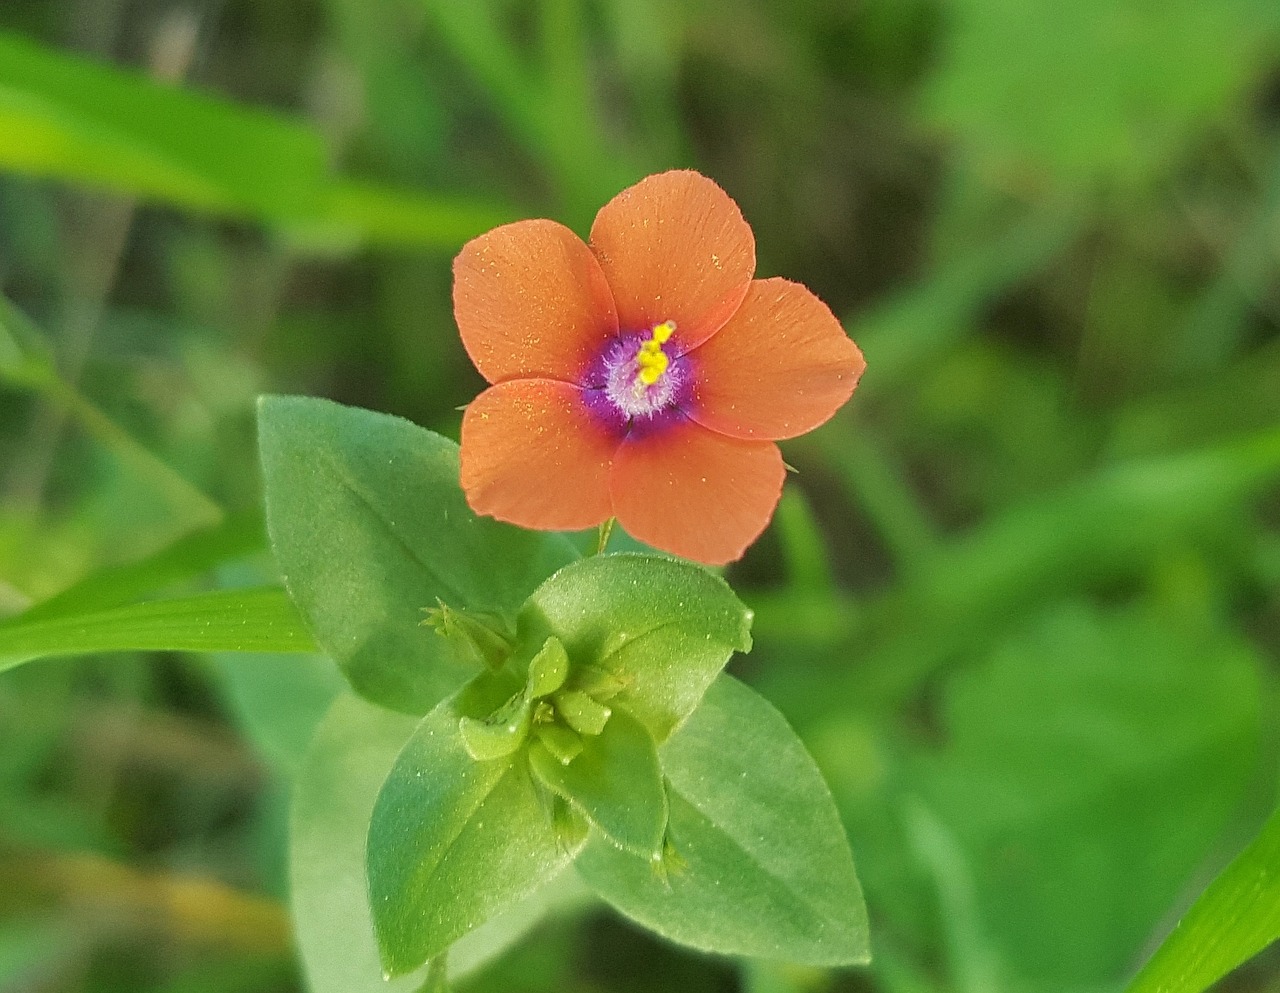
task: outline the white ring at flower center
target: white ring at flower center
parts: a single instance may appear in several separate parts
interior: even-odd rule
[[[682,364],[674,361],[652,385],[645,386],[639,379],[639,366],[635,359],[638,344],[628,357],[608,369],[604,390],[608,401],[626,418],[645,418],[650,417],[672,406],[679,399],[686,374]]]

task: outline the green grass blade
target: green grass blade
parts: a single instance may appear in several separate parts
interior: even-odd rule
[[[564,61],[536,67],[511,42],[488,5],[447,0],[421,0],[432,29],[478,85],[514,135],[553,178],[565,200],[566,220],[571,226],[587,226],[596,210],[620,189],[658,167],[662,157],[652,155],[647,165],[614,146],[600,127],[591,94],[586,88],[587,73],[573,44],[582,29],[579,0],[550,0],[540,6],[541,57]]]
[[[53,51],[13,35],[0,35],[0,164],[30,174],[78,181],[202,209],[300,213],[317,197],[325,169],[325,150],[319,135],[303,124]]]
[[[766,684],[771,696],[788,701],[793,713],[804,707],[825,709],[827,700],[853,699],[869,710],[892,710],[902,705],[939,667],[1052,596],[1135,574],[1171,545],[1188,539],[1228,512],[1261,494],[1280,477],[1280,430],[1271,429],[1203,449],[1116,465],[1093,477],[1008,510],[991,521],[939,547],[899,585],[855,612],[853,603],[828,603],[820,610],[791,598],[753,597],[756,634],[762,642],[783,637],[835,659],[859,658],[859,666],[845,675],[844,690],[832,690],[830,670],[821,670],[823,692],[793,674]]]
[[[1232,507],[1253,498],[1280,478],[1280,430],[1269,430],[1241,440],[1195,451],[1116,466],[1089,480],[1023,506],[1017,507],[943,548],[904,585],[874,607],[868,619],[873,629],[856,637],[869,656],[858,680],[863,699],[892,707],[901,704],[920,683],[959,648],[1047,595],[1130,572],[1182,536],[1191,535]]]
[[[1210,884],[1129,986],[1127,993],[1199,993],[1280,937],[1280,812],[1275,813],[1248,847]]]
[[[297,235],[298,248],[327,248],[366,241],[450,250],[494,225],[513,218],[501,206],[340,180],[329,172],[327,148],[319,132],[303,120],[246,106],[46,48],[13,34],[0,32],[0,170],[72,182],[202,212],[268,220]],[[4,344],[0,341],[0,367],[5,364]]]
[[[874,524],[877,532],[900,566],[908,570],[916,568],[937,550],[939,542],[936,527],[893,456],[875,437],[870,427],[843,411],[828,427],[790,445],[808,450],[831,466],[849,494]]]
[[[197,487],[149,450],[86,397],[76,385],[63,378],[57,370],[47,336],[4,298],[0,296],[0,383],[8,382],[17,388],[34,391],[65,410],[92,437],[110,451],[139,478],[145,480],[190,522],[203,525],[215,523],[225,516],[222,508]]]
[[[218,525],[191,532],[162,549],[139,560],[98,570],[56,595],[31,607],[15,620],[24,624],[104,610],[122,605],[175,583],[198,577],[219,565],[240,559],[266,548],[265,525],[260,512],[255,510],[232,515]]]
[[[864,405],[868,396],[891,391],[939,353],[952,345],[969,331],[981,308],[998,293],[1035,273],[1064,249],[1079,232],[1083,223],[1074,205],[1068,203],[1051,203],[1030,213],[1001,236],[975,250],[911,289],[893,297],[877,309],[847,324],[851,337],[861,345],[871,371],[861,382],[859,396]]]
[[[102,652],[166,650],[195,651],[313,652],[316,648],[291,601],[280,588],[221,591],[177,599],[162,600],[34,622],[14,621],[0,626],[0,672],[42,657]]]
[[[810,504],[803,491],[793,486],[785,489],[777,509],[776,518],[778,532],[790,585],[793,589],[806,591],[810,595],[824,599],[829,598],[835,588],[830,559],[823,536]]]
[[[430,196],[355,181],[336,181],[326,192],[327,218],[331,225],[358,233],[368,241],[381,244],[440,248],[451,250],[485,230],[518,219],[515,210],[486,201]]]

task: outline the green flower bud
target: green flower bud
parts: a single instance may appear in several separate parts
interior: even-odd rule
[[[563,765],[568,765],[583,751],[584,744],[579,734],[559,724],[536,725],[534,733],[543,746]]]
[[[422,624],[431,627],[440,635],[449,641],[463,658],[494,669],[501,668],[510,656],[514,640],[508,625],[501,617],[485,612],[453,608],[438,599],[438,608],[423,608],[427,615]]]
[[[598,735],[602,732],[612,712],[610,708],[600,703],[587,694],[577,690],[561,690],[552,697],[557,713],[570,728],[583,734]]]
[[[531,721],[529,702],[521,695],[517,695],[488,717],[482,720],[464,716],[460,718],[459,727],[467,751],[475,761],[486,761],[506,757],[514,753],[528,737]]]
[[[525,693],[531,699],[549,696],[563,686],[569,674],[570,665],[568,657],[562,643],[556,637],[552,636],[547,638],[542,647],[530,662]]]

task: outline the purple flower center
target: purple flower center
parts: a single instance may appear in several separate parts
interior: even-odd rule
[[[589,410],[604,423],[621,434],[659,429],[684,418],[694,387],[693,363],[688,356],[673,354],[662,347],[671,336],[674,325],[664,324],[647,331],[623,332],[608,342],[588,368],[582,380],[585,400]]]

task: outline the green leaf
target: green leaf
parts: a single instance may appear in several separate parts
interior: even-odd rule
[[[722,579],[693,564],[656,555],[620,554],[591,557],[567,566],[535,591],[520,616],[520,640],[540,644],[551,633],[562,641],[575,667],[593,666],[618,677],[622,688],[615,701],[639,719],[658,743],[664,741],[696,705],[734,651],[749,651],[751,614]]]
[[[1009,970],[1030,986],[1059,989],[1114,986],[1187,884],[1243,796],[1257,753],[1260,710],[1259,663],[1248,643],[1212,629],[1183,628],[1165,617],[1136,612],[1111,614],[1070,604],[1049,613],[1003,644],[988,661],[960,672],[945,686],[940,715],[947,747],[920,759],[920,790],[946,832],[955,838],[972,880],[977,917]]]
[[[641,856],[655,856],[661,852],[667,817],[667,801],[655,745],[646,728],[624,710],[615,708],[599,735],[582,735],[583,749],[566,764],[540,743],[532,744],[529,755],[531,768],[540,782],[581,809],[590,821],[616,844]]]
[[[221,679],[226,696],[242,728],[264,756],[285,772],[294,773],[300,766],[317,726],[337,696],[346,686],[334,663],[325,656],[304,654],[282,655],[237,652],[215,654],[211,660]]]
[[[308,652],[316,650],[294,607],[282,590],[272,588],[215,592],[177,599],[160,600],[112,609],[24,623],[21,618],[0,625],[0,671],[41,657],[101,652],[163,650],[193,651]]]
[[[338,697],[319,727],[295,781],[290,843],[291,909],[301,959],[311,993],[418,993],[426,970],[385,981],[375,939],[366,872],[366,839],[376,798],[397,757],[419,724],[419,719],[374,706],[349,693]],[[449,974],[455,979],[476,969],[523,936],[550,909],[580,904],[584,897],[572,874],[564,874],[453,944],[449,953]]]
[[[1276,812],[1245,850],[1209,885],[1128,988],[1128,993],[1199,993],[1280,937],[1280,812]]]
[[[661,865],[624,853],[597,835],[579,857],[576,865],[589,886],[620,911],[666,937],[702,950],[833,966],[868,962],[870,953],[866,910],[843,828],[821,774],[783,717],[763,698],[731,677],[723,676],[713,684],[698,709],[661,750],[662,767],[670,783],[669,850]]]
[[[390,976],[412,971],[514,902],[528,896],[560,872],[574,852],[556,826],[553,809],[531,779],[523,750],[505,758],[476,762],[467,751],[458,725],[463,716],[478,717],[500,705],[510,687],[490,678],[445,701],[423,719],[399,755],[378,796],[370,822],[367,849],[369,891],[382,965]]]
[[[268,397],[261,400],[259,418],[269,534],[287,586],[323,649],[337,661],[357,691],[380,704],[408,712],[423,714],[477,672],[475,664],[458,657],[445,640],[421,625],[424,610],[441,600],[453,607],[513,615],[541,580],[576,555],[563,537],[525,531],[472,514],[458,484],[457,445],[401,419],[309,398]]]

